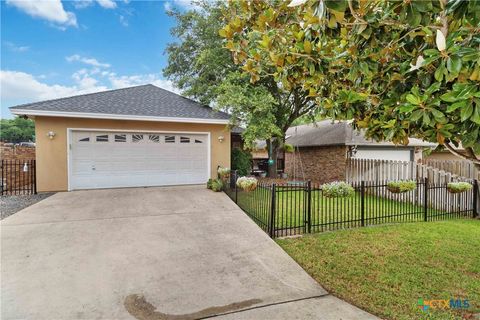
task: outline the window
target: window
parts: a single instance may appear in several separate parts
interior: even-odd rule
[[[195,143],[204,143],[200,140],[199,140],[195,139]]]
[[[80,139],[79,138],[79,142],[89,142],[90,140],[90,138],[88,137]]]
[[[149,139],[151,142],[158,143],[160,142],[160,136],[158,135],[149,135]]]
[[[108,134],[104,134],[106,135],[97,135],[96,137],[96,141],[99,142],[108,142],[109,140]]]
[[[126,142],[126,134],[116,134],[114,137],[114,141],[117,142]]]
[[[180,137],[180,143],[190,143],[190,138],[188,137],[182,137],[184,136]]]
[[[175,143],[175,136],[165,136],[165,143]]]
[[[132,137],[132,141],[133,143],[137,143],[143,140],[143,135],[141,134],[133,134]]]

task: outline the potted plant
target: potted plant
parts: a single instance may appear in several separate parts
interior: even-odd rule
[[[230,169],[229,168],[219,167],[217,170],[217,172],[219,176],[219,177],[223,179],[228,177],[230,173]]]
[[[209,179],[207,182],[207,189],[212,189],[212,185],[214,180],[213,179]]]
[[[387,188],[390,192],[395,193],[403,193],[411,191],[415,189],[416,189],[417,185],[416,181],[412,180],[403,180],[401,181],[391,181],[387,183]]]
[[[467,182],[451,182],[447,184],[447,190],[451,193],[461,193],[469,190],[473,188],[472,184],[471,184]]]
[[[324,196],[328,198],[333,198],[350,197],[354,195],[355,191],[353,187],[349,184],[345,182],[341,181],[334,181],[334,182],[323,184],[321,187]]]
[[[211,187],[212,191],[217,192],[218,192],[222,191],[223,187],[223,183],[222,180],[218,179],[214,179],[216,180],[212,180]]]
[[[247,192],[249,192],[255,190],[257,187],[258,182],[256,178],[252,177],[241,177],[237,179],[236,184],[238,187]]]

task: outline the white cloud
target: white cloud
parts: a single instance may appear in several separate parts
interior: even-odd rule
[[[70,86],[55,84],[52,85],[42,82],[42,77],[38,77],[24,72],[4,70],[0,70],[0,76],[1,98],[2,102],[8,100],[20,100],[30,102],[52,99],[107,90],[147,84],[152,84],[175,93],[181,92],[168,80],[162,79],[160,74],[145,74],[125,76],[116,75],[114,72],[102,71],[95,68],[91,70],[85,69],[80,69],[71,76],[75,83]]]
[[[97,60],[93,58],[89,58],[83,57],[77,54],[74,54],[74,55],[66,57],[66,60],[69,62],[80,62],[89,65],[97,67],[105,68],[109,68],[110,66],[110,64],[106,63],[102,63]]]
[[[33,17],[43,19],[63,27],[68,26],[77,26],[76,17],[74,13],[66,11],[65,10],[61,1],[60,0],[38,1],[14,0],[7,0],[7,4],[15,7]]]
[[[192,0],[173,0],[174,4],[184,8],[185,9],[191,10],[198,9],[196,10],[201,9],[201,6],[197,5],[199,4],[197,3]]]
[[[102,7],[108,9],[113,9],[117,7],[115,1],[109,0],[97,0],[97,3]]]
[[[109,73],[108,77],[112,87],[114,89],[146,84],[152,84],[172,92],[176,93],[180,93],[180,90],[174,86],[172,82],[168,80],[162,79],[159,74],[145,74],[125,76],[119,76],[114,73]]]
[[[168,12],[168,11],[172,11],[172,6],[170,2],[168,1],[167,0],[164,4],[164,10]]]
[[[121,25],[125,27],[128,27],[129,26],[129,22],[128,21],[125,17],[126,16],[120,15],[119,16],[119,20]]]
[[[1,100],[12,99],[19,99],[27,101],[35,101],[58,98],[63,97],[100,91],[109,89],[105,86],[97,86],[97,83],[93,82],[85,81],[78,85],[70,86],[56,85],[58,84],[50,85],[38,81],[33,75],[22,72],[14,71],[8,71],[0,70],[0,84],[2,88],[1,95]]]
[[[76,9],[83,9],[89,7],[94,4],[94,0],[77,0],[73,1],[73,4]],[[97,3],[102,7],[108,9],[115,9],[117,6],[116,2],[112,0],[96,0]]]
[[[74,1],[73,2],[73,6],[77,9],[83,9],[88,7],[92,5],[93,4],[93,0],[76,0]]]
[[[30,48],[27,46],[19,46],[14,43],[6,41],[4,43],[7,48],[11,51],[16,52],[25,52],[29,50]]]

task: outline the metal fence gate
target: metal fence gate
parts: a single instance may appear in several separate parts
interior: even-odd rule
[[[35,194],[37,193],[36,178],[36,166],[35,160],[1,160],[0,191],[1,195],[24,195]]]

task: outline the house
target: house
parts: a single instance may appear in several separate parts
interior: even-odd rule
[[[37,181],[38,191],[61,191],[82,189],[201,184],[216,176],[217,166],[230,167],[230,132],[228,128],[229,115],[221,112],[215,112],[209,107],[152,85],[144,85],[21,105],[9,108],[14,115],[35,118]]]
[[[412,138],[407,146],[397,146],[390,142],[378,142],[366,139],[363,133],[355,130],[348,121],[339,121],[325,120],[312,124],[302,125],[289,128],[286,134],[286,143],[294,146],[294,152],[285,154],[285,172],[291,177],[302,179],[308,179],[321,182],[325,182],[345,179],[347,158],[355,158],[412,161],[420,159],[424,148],[436,145]]]
[[[437,146],[434,150],[425,157],[425,160],[430,160],[451,161],[459,161],[463,160],[463,159],[454,154],[447,149],[445,148],[441,149]],[[462,145],[457,146],[459,147],[454,147],[455,151],[463,155],[466,155],[466,152]]]

